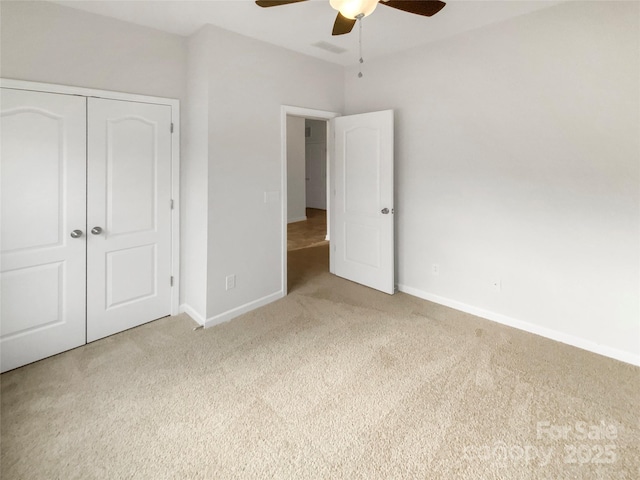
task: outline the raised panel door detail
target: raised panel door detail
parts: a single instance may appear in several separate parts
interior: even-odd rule
[[[106,183],[107,205],[107,231],[109,235],[116,235],[155,230],[156,187],[155,182],[157,158],[157,123],[135,117],[123,117],[125,118],[110,119],[107,124],[107,179]]]
[[[146,245],[107,253],[106,284],[106,308],[111,309],[139,300],[150,297],[156,294],[156,266],[157,262],[155,245]]]
[[[64,262],[57,262],[53,264],[24,268],[0,273],[2,303],[1,312],[3,320],[0,329],[0,336],[4,340],[16,335],[26,335],[37,329],[52,327],[64,322],[63,300],[64,290]]]
[[[63,118],[49,111],[33,108],[18,108],[2,112],[2,136],[0,177],[3,201],[2,206],[2,232],[0,241],[3,252],[7,252],[59,245],[62,237],[63,205],[61,181],[64,177],[64,160],[66,153],[64,148],[65,122]],[[17,206],[29,205],[27,212]]]
[[[344,132],[344,187],[345,209],[347,213],[371,215],[376,215],[380,201],[379,186],[380,181],[379,176],[379,142],[379,132],[375,129],[359,127]]]
[[[352,222],[345,224],[344,251],[344,257],[345,261],[351,262],[376,268],[380,268],[380,234],[379,229],[374,226]]]

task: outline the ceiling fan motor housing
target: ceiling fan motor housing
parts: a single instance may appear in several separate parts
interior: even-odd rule
[[[341,13],[345,17],[349,19],[356,19],[359,15],[368,16],[374,11],[378,4],[378,0],[330,0],[330,4],[333,8]]]

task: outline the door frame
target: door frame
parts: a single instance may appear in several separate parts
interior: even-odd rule
[[[281,203],[281,214],[282,242],[281,249],[282,253],[281,272],[282,283],[281,287],[282,295],[286,296],[288,293],[287,257],[288,253],[287,242],[287,176],[287,116],[301,117],[306,119],[321,120],[326,121],[327,147],[326,157],[327,167],[327,239],[330,239],[330,215],[331,195],[330,195],[332,183],[331,176],[331,154],[333,146],[333,129],[330,120],[343,115],[341,113],[293,106],[283,105],[281,108],[281,190],[282,194]]]
[[[171,120],[173,127],[171,161],[171,193],[173,201],[171,228],[171,274],[173,278],[173,286],[171,294],[171,315],[179,315],[180,281],[180,178],[180,101],[176,99],[118,92],[88,88],[0,78],[0,87],[13,89],[89,97],[94,97],[115,100],[164,105],[171,106]]]

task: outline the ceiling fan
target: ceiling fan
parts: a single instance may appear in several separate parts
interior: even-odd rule
[[[339,11],[333,27],[332,35],[342,35],[351,32],[357,20],[369,15],[373,12],[379,3],[393,8],[411,13],[429,17],[435,15],[445,6],[444,2],[437,0],[330,0],[331,7]],[[261,7],[272,7],[302,2],[308,0],[259,0],[255,3]]]

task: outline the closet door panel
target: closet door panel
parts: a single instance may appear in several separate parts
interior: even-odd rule
[[[90,98],[88,109],[88,229],[93,229],[88,238],[87,338],[92,341],[170,314],[171,236],[171,106]]]
[[[0,317],[0,361],[3,372],[81,345],[85,343],[85,300],[86,208],[86,99],[82,97],[2,88],[0,95],[1,122],[0,183],[1,200],[0,245],[0,294],[2,299]]]

